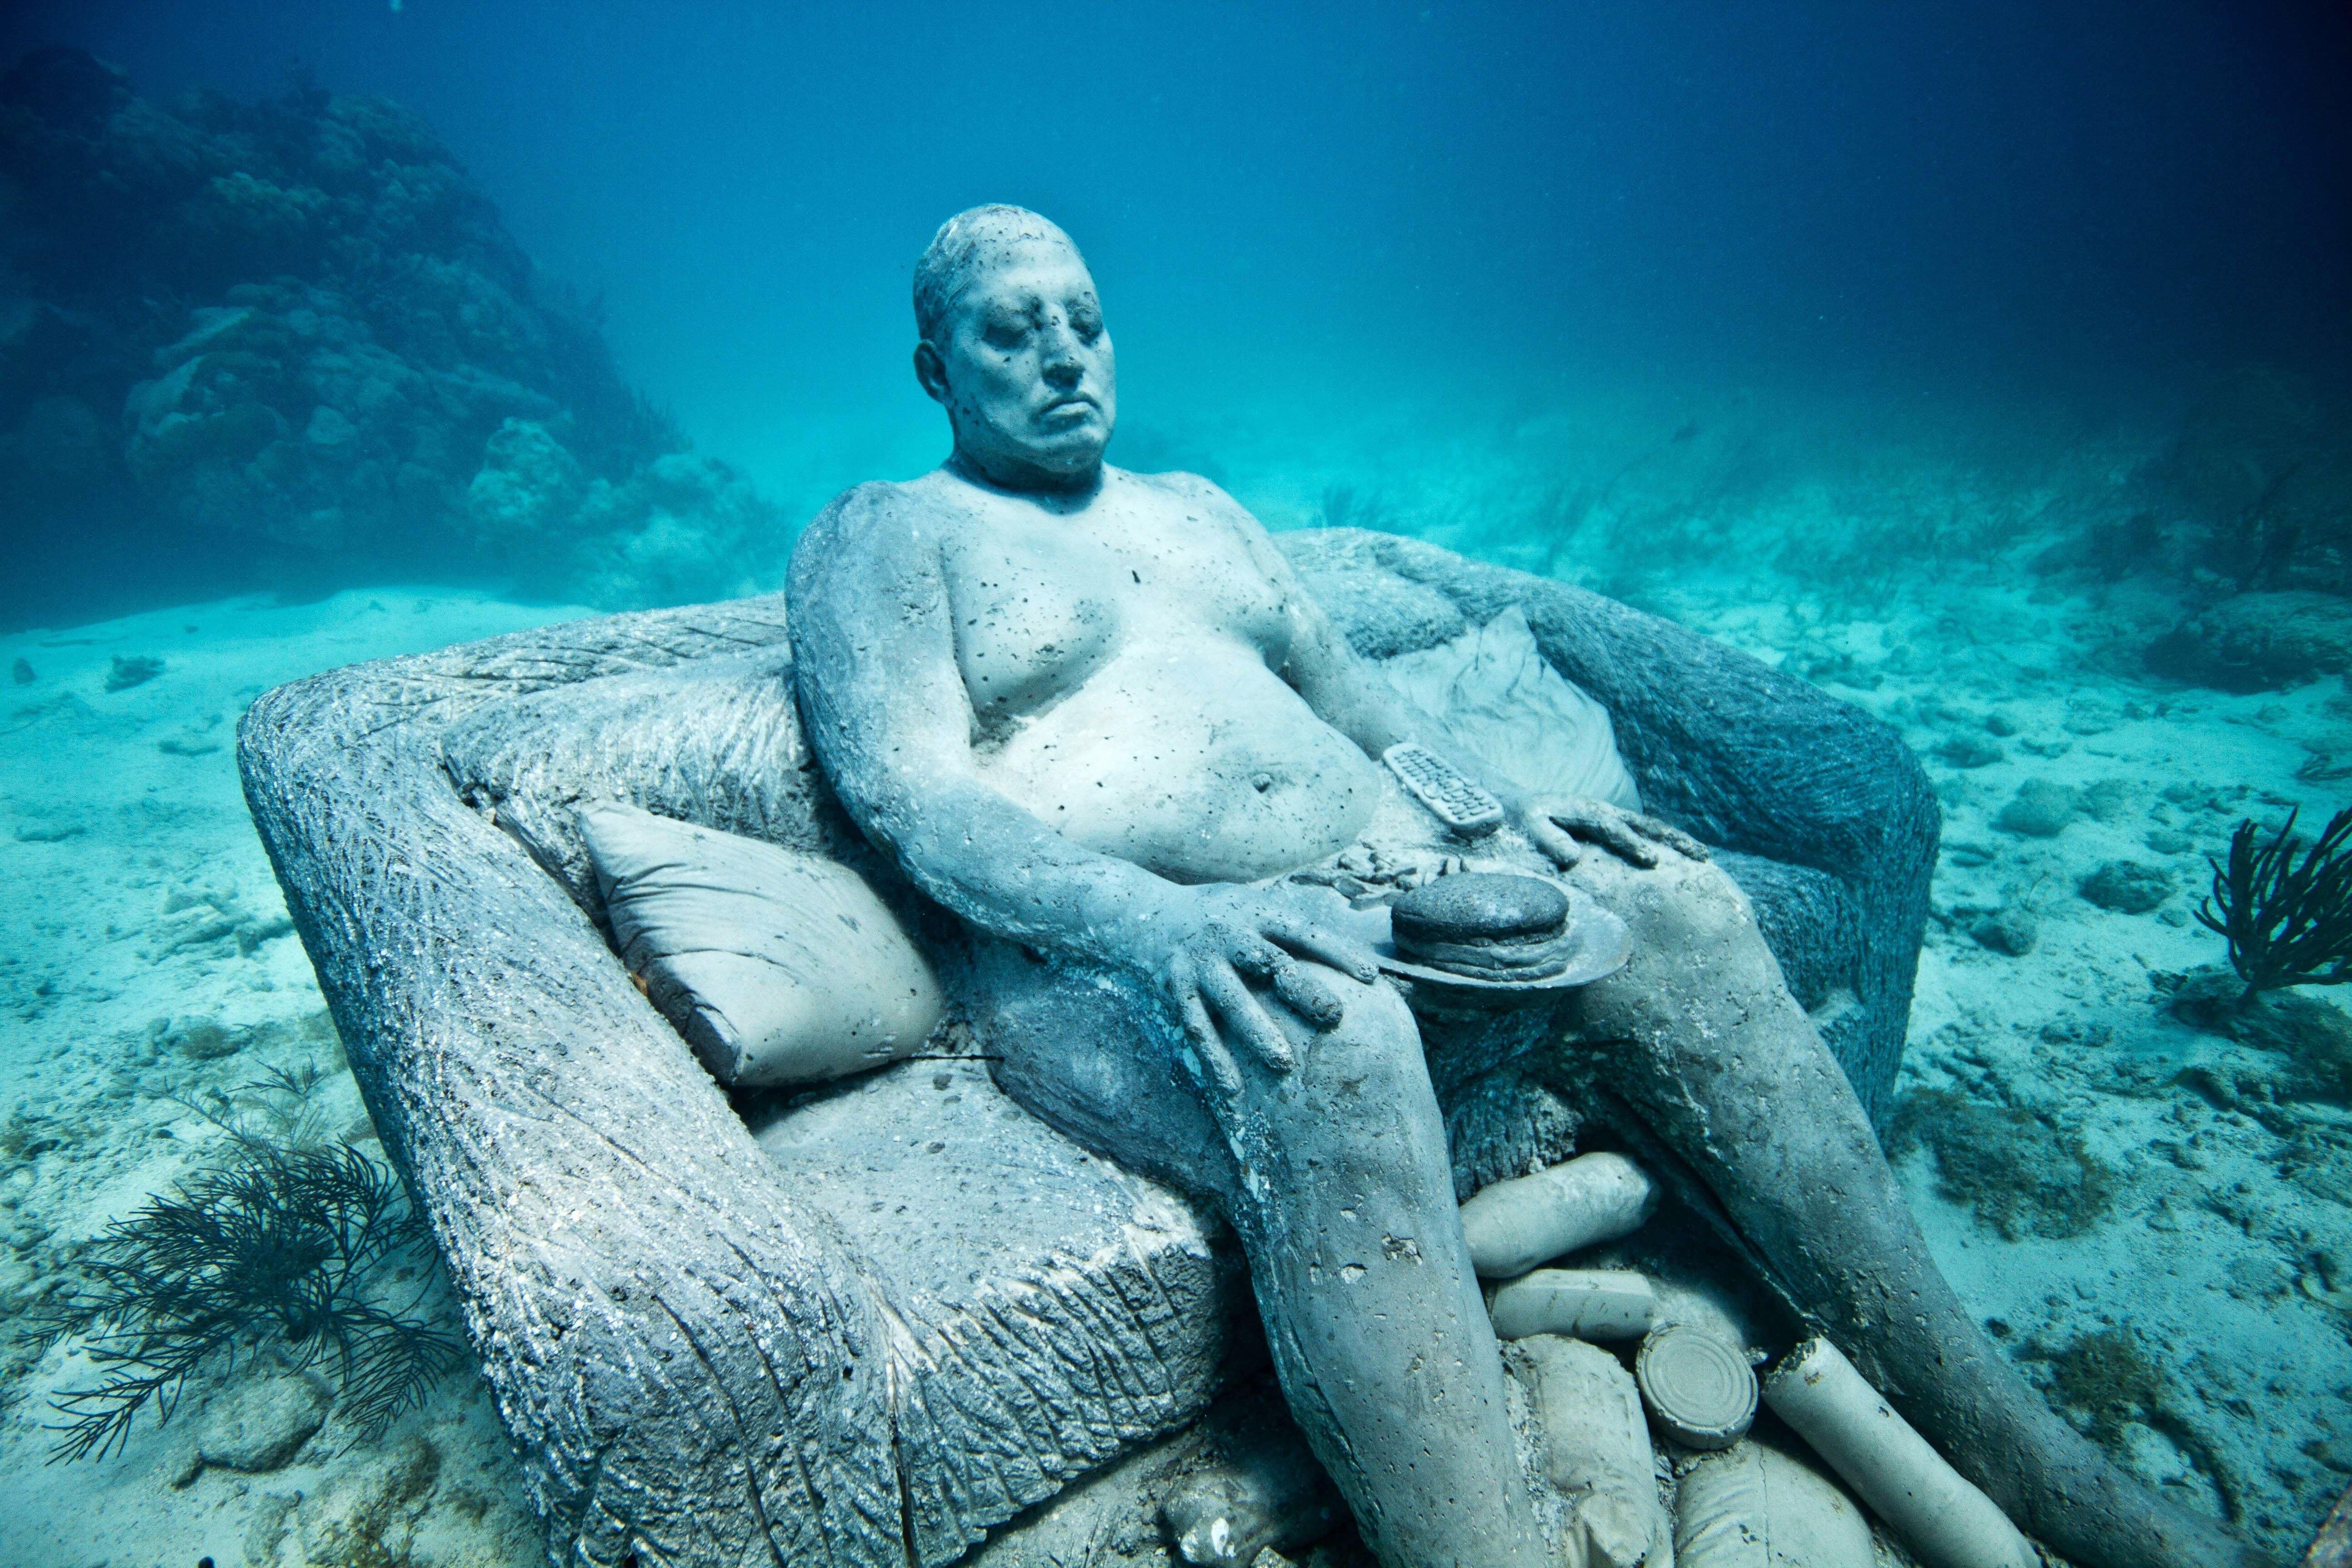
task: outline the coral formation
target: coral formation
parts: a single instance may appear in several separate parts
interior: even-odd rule
[[[2242,819],[2232,835],[2226,866],[2211,860],[2211,892],[2194,913],[2198,922],[2227,939],[2231,963],[2245,984],[2245,997],[2285,986],[2352,983],[2352,808],[2336,813],[2316,839],[2306,846],[2292,833],[2299,811],[2292,811],[2266,845],[2252,819]]]
[[[2244,692],[2288,689],[2352,668],[2352,604],[2317,591],[2243,593],[2216,604],[2179,628],[2158,638],[2148,648],[2147,664],[2152,671],[2221,689]]]
[[[48,1309],[52,1336],[80,1335],[101,1380],[57,1395],[57,1458],[102,1457],[125,1444],[138,1413],[152,1403],[167,1421],[190,1378],[211,1364],[233,1364],[240,1350],[268,1342],[293,1371],[331,1363],[340,1381],[339,1412],[359,1436],[372,1438],[464,1359],[461,1342],[416,1310],[416,1292],[394,1301],[397,1286],[432,1267],[424,1226],[391,1169],[348,1144],[320,1141],[309,1102],[316,1072],[277,1073],[242,1091],[187,1103],[228,1135],[231,1152],[111,1226],[79,1259],[85,1285]]]
[[[2352,591],[2352,437],[2341,405],[2310,379],[2268,366],[2248,364],[2218,377],[2189,414],[2176,440],[2148,478],[2185,522],[2197,564],[2251,586],[2317,589],[2338,595]]]
[[[2109,579],[2145,574],[2190,589],[2202,600],[2232,589],[2251,600],[2281,602],[2222,609],[2221,621],[2164,637],[2150,652],[2150,668],[2231,689],[2247,689],[2243,680],[2266,679],[2228,653],[2227,624],[2259,621],[2303,598],[2297,590],[2338,596],[2352,593],[2352,430],[2341,388],[2271,365],[2242,363],[2221,373],[2204,387],[2162,450],[2137,467],[2102,504],[2082,509],[2075,525],[2037,557],[2039,570]]]
[[[2117,1327],[2088,1331],[2063,1348],[2028,1347],[2032,1359],[2047,1361],[2052,1370],[2051,1393],[2095,1440],[2113,1449],[2120,1445],[2126,1423],[2150,1424],[2164,1402],[2165,1384],[2162,1373],[2141,1348],[2137,1336],[2127,1329]]]
[[[540,273],[501,226],[492,204],[422,121],[383,99],[331,95],[304,84],[257,105],[196,92],[162,107],[135,97],[122,75],[74,49],[43,49],[0,75],[0,203],[12,219],[0,247],[0,470],[15,476],[34,538],[103,533],[265,563],[275,580],[407,569],[498,576],[522,589],[622,604],[728,594],[754,585],[744,563],[764,542],[780,567],[783,532],[772,510],[722,464],[688,454],[677,431],[623,383],[589,310]]]
[[[2226,970],[2208,969],[2182,975],[2172,992],[2169,1010],[2184,1023],[2284,1058],[2285,1072],[2234,1073],[2224,1086],[2216,1068],[2192,1068],[2187,1078],[2191,1087],[2225,1109],[2243,1109],[2262,1119],[2260,1107],[2247,1104],[2248,1100],[2352,1103],[2352,1016],[2324,1000],[2282,990],[2246,995],[2242,981]]]

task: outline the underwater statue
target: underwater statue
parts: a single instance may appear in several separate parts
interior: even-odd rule
[[[597,1564],[942,1564],[1017,1545],[1024,1510],[1194,1424],[1248,1360],[1252,1300],[1289,1409],[1381,1562],[1417,1568],[1584,1562],[1539,1504],[1456,1199],[1591,1148],[1621,1150],[1656,1174],[1774,1302],[1780,1348],[1820,1335],[2018,1524],[2085,1568],[2259,1562],[2118,1471],[2007,1368],[1938,1274],[1872,1130],[1899,1056],[1937,834],[1934,801],[1898,736],[1795,679],[1626,605],[1408,541],[1339,530],[1274,539],[1212,483],[1106,466],[1117,401],[1111,342],[1078,250],[1036,214],[989,206],[950,220],[917,268],[918,377],[949,412],[955,452],[932,474],[847,491],[802,537],[785,596],[594,619],[313,678],[262,698],[239,729],[245,790],[383,1142],[426,1215],[559,1561]],[[1589,791],[1531,790],[1393,679],[1407,664],[1488,637],[1521,638],[1539,675],[1614,721]],[[761,965],[798,976],[766,1036],[716,995]],[[821,1036],[824,1051],[770,1075],[760,1042]],[[876,997],[819,1028],[827,990]]]
[[[1209,1202],[1239,1234],[1287,1402],[1384,1563],[1531,1568],[1549,1560],[1520,1481],[1498,1351],[1457,1220],[1445,1131],[1415,1026],[1329,889],[1282,880],[1362,844],[1395,855],[1378,821],[1389,748],[1417,742],[1496,796],[1512,830],[1632,931],[1632,961],[1578,993],[1572,1020],[1596,1079],[1703,1182],[1793,1297],[1904,1399],[1913,1419],[2028,1528],[2084,1563],[2146,1565],[2227,1562],[2231,1547],[2112,1468],[2002,1364],[1936,1269],[1855,1095],[1783,982],[1744,896],[1693,838],[1660,821],[1589,799],[1531,798],[1462,754],[1355,656],[1256,520],[1212,483],[1187,475],[1136,476],[1103,463],[1117,413],[1113,347],[1089,272],[1070,239],[1036,214],[996,206],[951,219],[918,265],[916,374],[951,422],[954,455],[922,479],[847,491],[801,538],[788,589],[801,693],[814,745],[844,806],[924,892],[978,932],[985,1000],[973,1010],[1008,1092],[1082,1143]]]

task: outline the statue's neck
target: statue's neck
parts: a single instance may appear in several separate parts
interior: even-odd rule
[[[1099,460],[1076,474],[1065,474],[1002,458],[982,458],[959,445],[943,466],[959,477],[984,488],[1065,505],[1090,499],[1102,484],[1103,469]]]

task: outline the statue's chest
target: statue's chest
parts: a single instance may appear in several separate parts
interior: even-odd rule
[[[1133,640],[1243,639],[1279,662],[1286,647],[1287,622],[1279,595],[1238,541],[1200,533],[1186,539],[1160,519],[1127,519],[1073,525],[1060,520],[986,529],[950,548],[949,576],[959,664],[976,711],[985,723],[1034,712],[1071,692]]]

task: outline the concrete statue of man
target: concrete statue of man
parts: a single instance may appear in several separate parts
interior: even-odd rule
[[[804,533],[792,563],[790,626],[806,731],[843,806],[922,893],[961,921],[979,991],[972,1013],[1001,1086],[1039,1117],[1105,1156],[1178,1186],[1223,1215],[1240,1238],[1286,1401],[1384,1563],[1529,1568],[1548,1560],[1513,1446],[1502,1360],[1468,1259],[1420,1030],[1328,888],[1293,879],[1364,845],[1442,849],[1444,826],[1404,799],[1380,757],[1415,741],[1498,798],[1507,819],[1481,854],[1549,871],[1631,929],[1633,958],[1566,1004],[1571,1050],[1650,1138],[1686,1165],[1785,1291],[1978,1484],[2025,1528],[2085,1564],[2205,1564],[2253,1559],[2119,1473],[2006,1369],[1937,1272],[1855,1096],[1766,948],[1748,900],[1697,842],[1661,821],[1586,799],[1530,798],[1463,753],[1351,651],[1255,519],[1213,483],[1187,475],[1139,476],[1103,462],[1118,413],[1113,349],[1092,277],[1068,237],[1034,212],[991,205],[942,226],[916,270],[917,377],[950,416],[953,456],[911,483],[863,485],[839,497]]]

